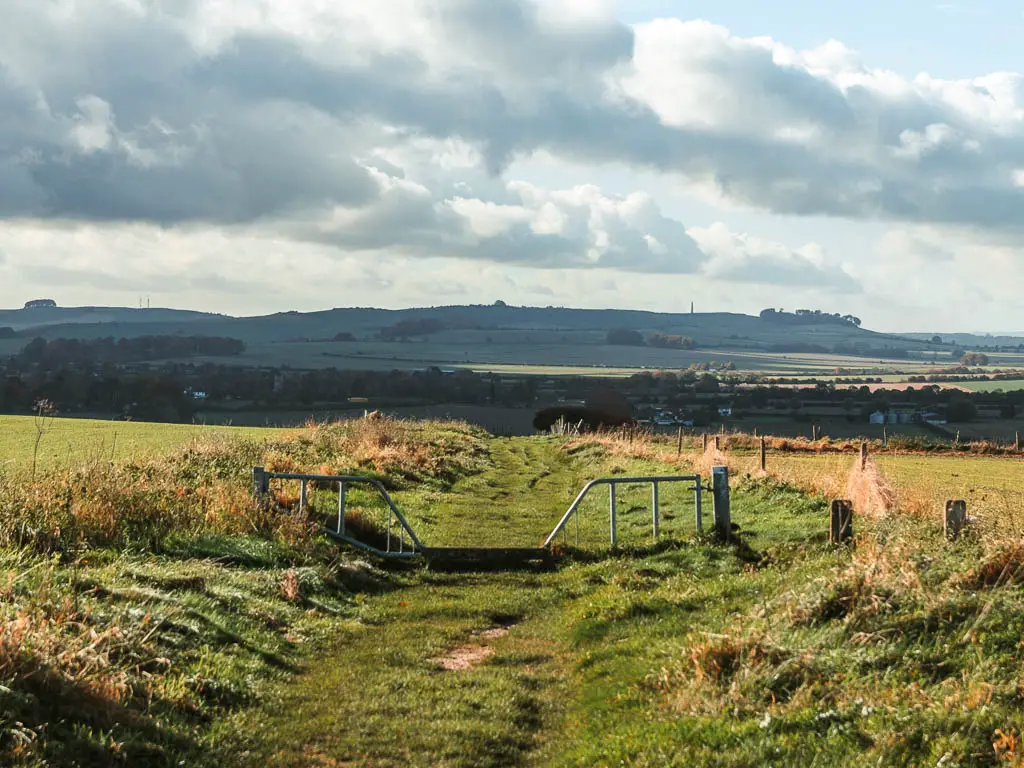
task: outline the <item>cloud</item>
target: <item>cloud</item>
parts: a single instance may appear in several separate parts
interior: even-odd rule
[[[707,229],[690,229],[690,234],[710,258],[705,267],[706,274],[720,280],[792,287],[797,286],[827,288],[837,292],[855,292],[860,290],[859,283],[835,260],[829,258],[822,247],[815,243],[810,243],[795,251],[781,244],[730,232],[724,224],[716,223]]]
[[[424,138],[465,140],[491,172],[499,172],[511,158],[542,150],[577,160],[649,167],[716,189],[733,201],[776,212],[1018,228],[1024,191],[1017,181],[1024,166],[1024,76],[1010,72],[951,82],[921,75],[911,81],[868,66],[838,42],[800,52],[768,38],[743,39],[707,22],[659,20],[629,28],[603,13],[575,14],[570,22],[551,5],[518,0],[388,0],[371,4],[300,5],[232,0],[211,5],[194,0],[104,1],[56,6],[31,0],[8,0],[0,44],[0,179],[2,215],[120,220],[236,222],[281,217],[327,204],[373,206],[379,188],[356,158],[378,148]]]

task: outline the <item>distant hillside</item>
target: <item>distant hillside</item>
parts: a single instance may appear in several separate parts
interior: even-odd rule
[[[110,324],[167,323],[181,323],[225,317],[221,315],[185,310],[159,308],[147,309],[104,307],[39,307],[8,310],[0,310],[0,327],[11,327],[18,331],[49,326]]]
[[[0,311],[0,325],[20,329],[19,338],[0,342],[0,354],[14,352],[34,336],[77,339],[171,335],[224,337],[244,341],[247,352],[231,360],[232,364],[287,365],[297,368],[341,367],[364,368],[414,368],[429,365],[469,365],[480,363],[646,367],[686,367],[692,363],[727,358],[754,368],[764,367],[757,355],[846,355],[872,360],[948,355],[951,347],[917,339],[876,333],[829,316],[818,323],[806,316],[796,323],[734,313],[663,313],[631,310],[518,307],[499,305],[403,309],[344,308],[305,313],[290,312],[254,317],[237,317],[165,309],[73,308]],[[657,349],[655,344],[637,347],[608,345],[610,331],[633,331],[650,343],[656,334],[693,340],[696,349]],[[832,365],[844,365],[844,357]]]
[[[0,326],[9,326],[19,330],[38,329],[41,335],[85,338],[112,335],[134,336],[183,333],[231,336],[249,341],[286,341],[302,338],[328,338],[345,331],[359,337],[379,335],[382,330],[403,323],[432,320],[443,330],[540,331],[544,332],[585,331],[606,332],[617,328],[691,336],[706,346],[734,346],[744,348],[790,342],[822,343],[859,343],[875,346],[908,347],[908,341],[891,335],[877,334],[852,325],[831,323],[786,325],[747,315],[727,313],[684,314],[610,309],[605,310],[496,306],[453,306],[396,310],[346,308],[307,313],[293,312],[242,318],[172,309],[68,308],[0,311]]]

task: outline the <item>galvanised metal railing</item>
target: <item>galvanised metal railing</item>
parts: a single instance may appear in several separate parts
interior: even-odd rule
[[[258,497],[264,497],[270,492],[270,480],[294,480],[300,483],[299,507],[298,515],[305,516],[308,505],[308,488],[310,482],[336,484],[338,491],[337,519],[334,529],[327,525],[321,526],[328,535],[357,547],[384,557],[403,558],[421,556],[424,546],[381,482],[377,479],[363,476],[350,476],[268,472],[262,467],[253,467],[253,493]],[[347,490],[350,485],[366,485],[375,489],[388,506],[388,519],[386,529],[385,549],[373,546],[352,536],[347,532],[345,514],[346,510]],[[393,532],[397,521],[397,543]],[[406,533],[409,539],[410,546],[406,547]]]
[[[323,526],[324,531],[332,537],[384,557],[403,558],[421,556],[425,548],[381,482],[374,478],[359,476],[346,476],[267,472],[263,467],[253,467],[253,493],[258,498],[264,498],[270,493],[270,480],[292,480],[300,482],[299,515],[305,515],[308,504],[308,487],[311,482],[336,484],[338,488],[338,507],[336,527]],[[576,545],[579,546],[579,507],[592,489],[600,485],[609,485],[609,527],[611,547],[617,546],[617,519],[616,486],[627,484],[651,484],[652,533],[655,539],[660,535],[660,512],[659,485],[673,483],[691,483],[695,496],[695,520],[697,533],[703,532],[701,475],[681,475],[676,476],[616,477],[597,478],[586,484],[540,548],[548,548],[560,532],[567,539],[566,527],[570,520],[575,520]],[[354,538],[347,532],[345,519],[347,487],[358,484],[367,485],[377,490],[388,507],[385,550]],[[392,532],[396,521],[398,526],[397,549]],[[728,496],[728,487],[726,479],[723,486],[726,500]],[[406,533],[410,539],[408,549],[405,540]],[[716,526],[719,517],[716,504]]]
[[[584,487],[551,533],[543,543],[543,547],[549,547],[560,532],[567,538],[566,527],[570,519],[575,519],[576,546],[579,544],[579,507],[592,488],[601,485],[609,485],[609,523],[611,547],[617,546],[616,486],[624,484],[651,484],[652,502],[652,528],[655,539],[659,536],[660,522],[659,495],[659,485],[669,483],[692,483],[695,494],[695,513],[697,533],[703,532],[702,518],[701,475],[685,475],[683,476],[609,477],[592,480]]]

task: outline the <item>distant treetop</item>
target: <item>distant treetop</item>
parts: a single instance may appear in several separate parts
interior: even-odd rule
[[[771,322],[793,324],[846,324],[858,327],[863,323],[860,318],[848,314],[844,315],[837,313],[828,313],[818,310],[799,309],[792,313],[770,308],[761,311],[759,315],[761,319]]]

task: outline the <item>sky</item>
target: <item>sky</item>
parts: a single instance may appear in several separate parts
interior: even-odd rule
[[[878,330],[1024,332],[1024,9],[1012,2],[756,2],[752,0],[236,0],[0,0],[0,307],[47,296],[64,305],[168,306],[248,315],[336,307],[493,303],[688,311],[758,312],[761,308],[816,308],[858,316]]]

